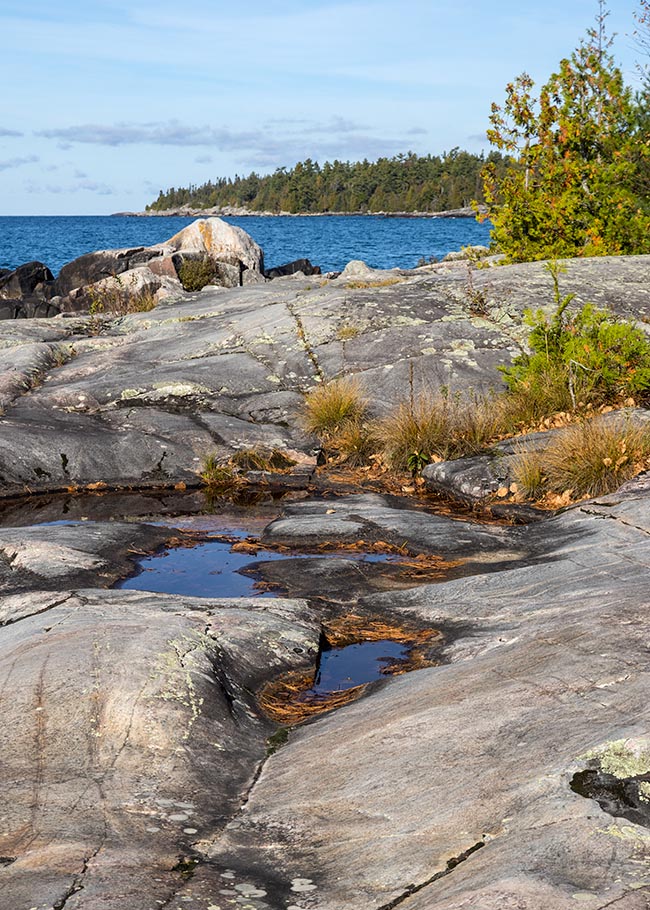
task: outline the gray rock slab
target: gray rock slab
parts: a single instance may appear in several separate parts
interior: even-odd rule
[[[34,907],[99,907],[116,910],[145,910],[170,902],[186,880],[193,841],[218,831],[240,805],[265,754],[267,737],[274,727],[258,713],[251,693],[269,675],[294,667],[317,649],[320,630],[302,601],[215,601],[141,593],[80,590],[51,603],[51,594],[31,594],[33,612],[1,630],[2,714],[0,753],[3,770],[0,905],[15,910]]]
[[[325,543],[340,540],[386,541],[397,546],[405,546],[411,550],[439,553],[444,556],[489,562],[521,558],[524,551],[524,540],[516,529],[493,526],[480,526],[474,523],[395,506],[388,498],[375,494],[348,496],[330,500],[297,502],[286,505],[283,516],[268,525],[264,533],[264,539],[270,542],[292,545]]]
[[[393,679],[372,696],[312,722],[291,734],[288,744],[268,761],[244,808],[217,840],[202,845],[215,868],[236,870],[236,875],[278,896],[269,906],[286,906],[296,894],[295,881],[310,883],[310,906],[331,910],[358,908],[508,908],[564,910],[574,906],[645,908],[650,898],[647,830],[609,813],[570,789],[571,776],[589,764],[584,753],[611,741],[648,736],[647,595],[650,562],[649,499],[645,493],[600,505],[578,507],[529,531],[553,546],[543,564],[365,598],[364,605],[385,606],[434,623],[457,622],[460,633],[447,650],[448,664]]]
[[[17,608],[23,609],[21,596],[10,602],[7,595],[33,591],[67,590],[72,586],[108,586],[120,578],[134,571],[136,554],[150,553],[161,547],[174,534],[171,530],[142,524],[129,524],[121,522],[102,523],[78,521],[67,524],[45,524],[27,527],[0,527],[0,625],[14,620]]]
[[[301,433],[297,414],[303,394],[318,383],[349,371],[358,375],[379,415],[411,393],[446,387],[457,390],[499,387],[498,365],[509,363],[527,335],[521,317],[524,306],[552,306],[552,283],[540,264],[474,270],[469,279],[466,265],[457,263],[410,272],[372,274],[364,279],[281,278],[272,282],[229,289],[211,288],[158,304],[154,310],[111,319],[105,316],[3,321],[0,338],[0,390],[4,396],[5,415],[0,422],[0,474],[6,487],[26,485],[35,490],[49,490],[56,470],[44,450],[67,452],[75,447],[81,424],[88,449],[102,449],[114,476],[132,484],[152,470],[151,457],[160,446],[157,411],[185,415],[168,447],[167,473],[172,480],[186,482],[198,459],[222,445],[217,435],[198,438],[196,429],[206,415],[220,415],[266,426],[280,425],[286,446],[311,450],[315,444]],[[643,314],[650,257],[622,257],[571,262],[561,281],[563,292],[575,291],[580,299],[589,297],[621,314]],[[125,448],[123,434],[104,431],[122,407],[153,412],[149,429],[134,430]],[[106,481],[101,460],[74,458],[79,470],[69,479],[80,485]],[[21,431],[22,422],[52,428],[57,440]],[[470,281],[489,301],[479,316],[471,304]],[[40,345],[59,345],[50,357]],[[26,381],[34,372],[39,382]],[[82,413],[93,418],[80,423]]]

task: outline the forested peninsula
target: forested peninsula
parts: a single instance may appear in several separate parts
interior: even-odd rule
[[[273,174],[262,176],[254,172],[245,177],[222,178],[199,185],[161,190],[157,199],[145,208],[147,212],[159,212],[186,206],[196,209],[222,207],[244,208],[250,212],[325,213],[347,213],[438,212],[466,208],[474,201],[484,202],[481,174],[486,164],[491,164],[498,172],[505,168],[505,161],[500,152],[492,152],[486,157],[455,148],[440,155],[419,156],[411,152],[375,161],[349,162],[326,162],[322,165],[310,159],[298,163],[291,169],[279,168]]]

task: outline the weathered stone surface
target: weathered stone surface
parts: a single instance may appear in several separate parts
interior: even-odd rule
[[[52,281],[53,276],[48,267],[39,261],[33,261],[20,266],[16,269],[0,276],[0,299],[20,299],[26,297],[37,296],[41,299],[45,298],[44,285]]]
[[[75,483],[150,483],[155,475],[169,483],[193,480],[205,454],[265,440],[281,441],[291,448],[313,451],[316,443],[300,433],[298,416],[303,392],[346,371],[357,374],[378,416],[408,396],[412,380],[415,392],[445,385],[452,390],[488,389],[499,383],[498,365],[508,363],[521,348],[523,307],[551,304],[550,280],[540,264],[474,271],[474,287],[484,286],[489,297],[488,316],[473,316],[466,291],[466,266],[457,263],[410,273],[380,273],[384,279],[319,283],[315,288],[309,278],[280,278],[271,283],[229,289],[215,288],[161,302],[153,311],[116,318],[99,317],[58,320],[6,320],[0,324],[0,371],[11,375],[15,354],[23,344],[63,344],[71,355],[58,366],[53,360],[40,374],[40,384],[21,385],[24,392],[6,401],[0,422],[0,490],[45,489]],[[650,257],[624,257],[617,259],[570,262],[562,290],[574,290],[587,299],[589,281],[595,280],[594,296],[620,314],[644,305],[650,280]],[[61,452],[69,457],[68,475],[61,471]],[[20,392],[21,375],[9,382]],[[167,454],[159,471],[163,447]]]
[[[174,532],[166,528],[112,522],[0,529],[0,667],[3,679],[0,754],[3,770],[0,902],[13,909],[58,906],[78,910],[148,910],[153,907],[221,906],[226,899],[255,910],[385,910],[389,907],[500,910],[567,910],[576,906],[646,910],[650,902],[649,832],[570,790],[572,775],[594,764],[584,753],[622,738],[642,747],[648,744],[647,593],[650,576],[650,479],[638,478],[617,494],[590,502],[529,528],[487,527],[399,507],[398,500],[372,495],[291,504],[265,531],[271,541],[314,546],[337,538],[396,541],[419,551],[469,558],[472,574],[429,585],[378,592],[377,578],[354,570],[349,559],[290,560],[277,577],[291,598],[309,582],[323,600],[219,600],[97,589],[127,572],[130,551],[151,551]],[[274,728],[260,713],[253,695],[273,674],[314,663],[320,635],[319,610],[336,611],[338,606],[395,621],[399,616],[445,632],[444,664],[375,684],[366,698],[289,732],[288,742],[269,758],[265,741]]]
[[[610,741],[647,735],[647,621],[645,606],[650,559],[648,490],[633,497],[577,508],[531,530],[529,542],[553,543],[550,562],[365,598],[362,606],[400,611],[444,628],[448,622],[459,631],[447,648],[448,664],[391,680],[371,697],[293,731],[286,746],[268,761],[243,810],[217,839],[199,844],[215,868],[202,866],[192,885],[192,894],[209,895],[220,870],[235,870],[234,883],[247,881],[276,898],[253,906],[282,907],[307,895],[311,906],[331,910],[399,907],[564,910],[579,904],[597,910],[613,905],[644,910],[650,903],[650,868],[647,861],[648,831],[604,812],[597,804],[570,791],[572,774],[590,764],[583,753]]]
[[[295,666],[317,647],[319,631],[300,602],[264,603],[257,601],[221,602],[127,592],[80,591],[63,595],[31,595],[33,612],[1,630],[0,660],[11,696],[4,703],[0,744],[3,772],[3,825],[0,842],[3,861],[0,902],[13,910],[51,906],[121,910],[145,910],[170,901],[186,880],[192,841],[219,830],[237,809],[265,755],[265,739],[274,728],[260,716],[249,693],[271,673]]]
[[[65,590],[75,586],[81,587],[91,584],[106,586],[131,572],[133,567],[132,555],[136,552],[153,552],[164,544],[172,535],[169,531],[151,526],[116,522],[105,524],[78,521],[62,527],[40,526],[20,528],[0,528],[0,625],[16,621],[26,612],[30,613],[29,596],[24,597],[24,592]]]

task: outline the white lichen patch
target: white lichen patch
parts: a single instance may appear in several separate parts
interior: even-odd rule
[[[391,321],[393,325],[402,326],[415,326],[422,325],[426,324],[425,320],[415,317],[409,317],[404,315],[400,315]]]
[[[121,394],[121,400],[132,400],[136,399],[146,401],[155,401],[173,398],[187,398],[213,394],[212,390],[205,386],[198,383],[186,382],[182,382],[168,383],[157,383],[150,389],[130,389],[124,390]]]
[[[291,885],[291,891],[295,893],[304,893],[313,891],[317,889],[317,886],[313,884],[313,880],[306,878],[297,878],[292,880]]]
[[[137,389],[127,389],[123,390],[120,396],[121,400],[128,400],[132,399],[137,398],[146,393],[146,389],[141,388]]]

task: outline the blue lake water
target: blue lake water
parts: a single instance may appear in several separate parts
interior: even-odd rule
[[[377,216],[292,216],[267,217],[249,216],[227,219],[229,223],[240,226],[258,242],[264,251],[267,269],[304,256],[326,271],[341,270],[350,260],[360,259],[377,268],[414,267],[420,258],[440,257],[467,244],[489,244],[490,224],[480,224],[471,218],[388,218]],[[85,253],[97,250],[153,245],[169,238],[196,219],[184,217],[84,216],[0,216],[0,268],[13,268],[32,260],[43,261],[56,275],[64,264]]]

